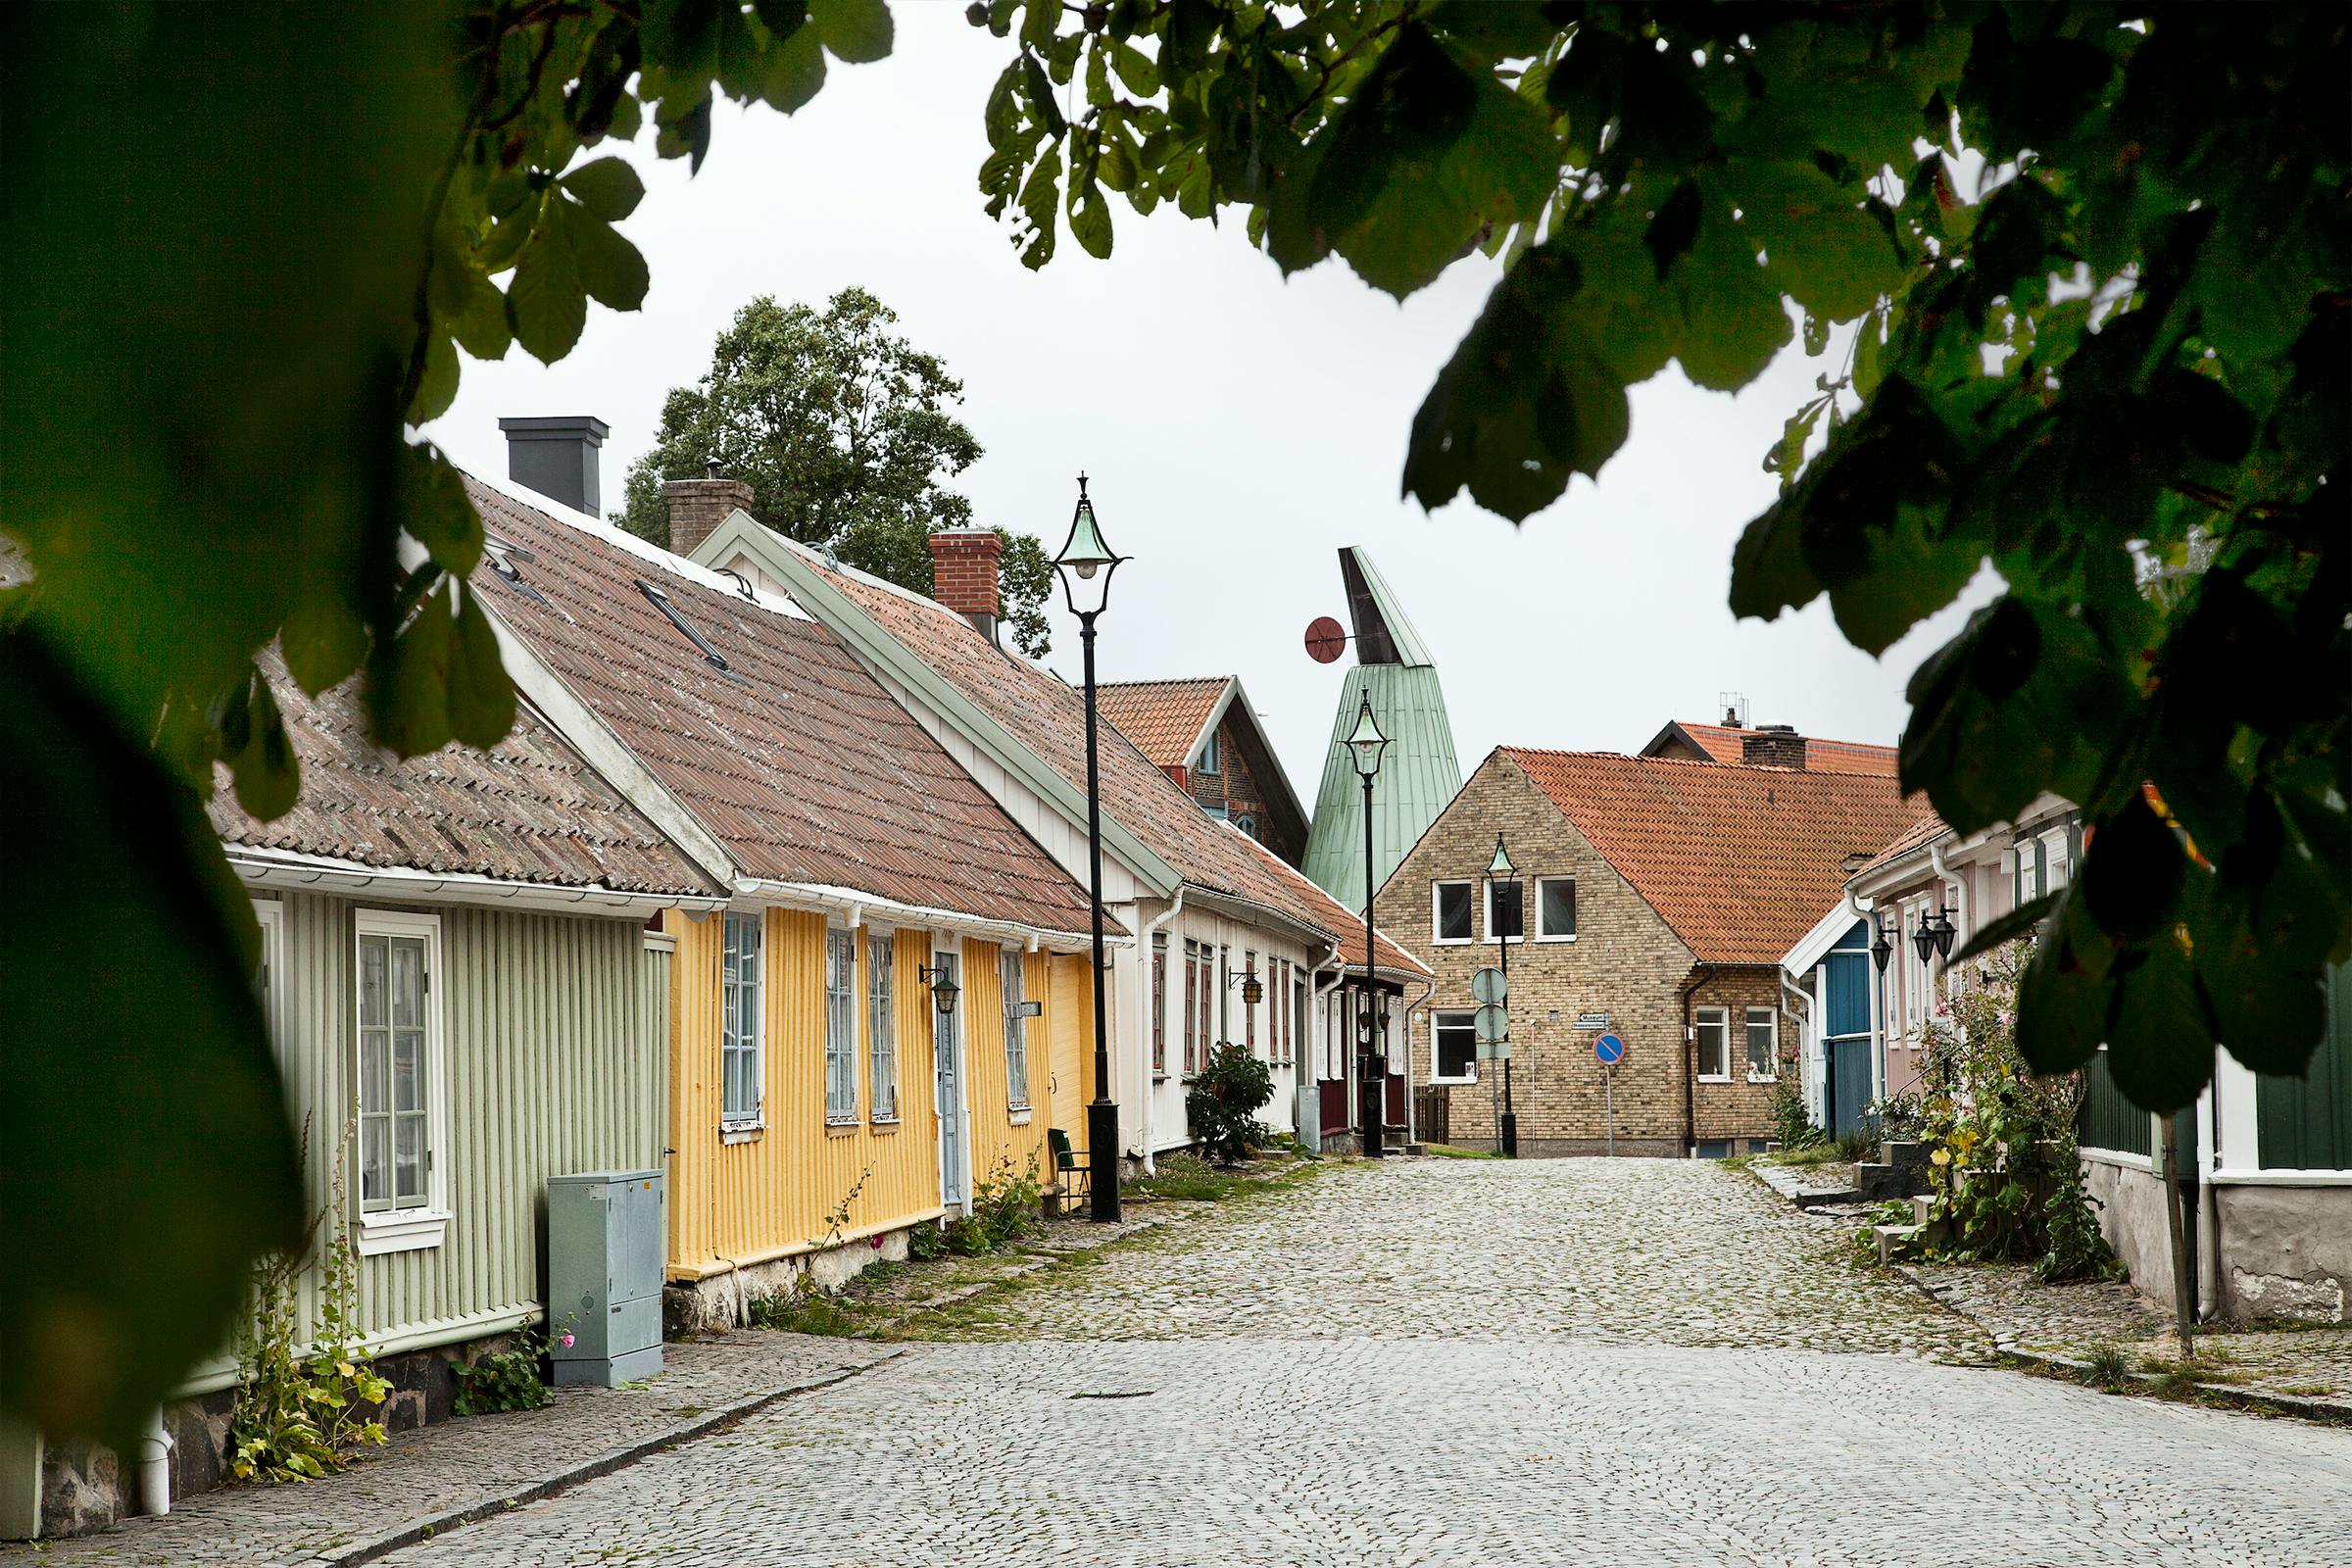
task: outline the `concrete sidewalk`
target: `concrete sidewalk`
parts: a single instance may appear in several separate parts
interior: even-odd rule
[[[837,1383],[904,1351],[864,1342],[745,1330],[667,1345],[664,1372],[642,1388],[559,1390],[544,1410],[457,1419],[400,1434],[382,1448],[367,1449],[343,1472],[311,1483],[228,1488],[176,1500],[172,1515],[130,1518],[119,1529],[98,1535],[0,1547],[0,1563],[74,1568],[95,1565],[171,1565],[174,1568],[250,1568],[254,1565],[351,1565],[559,1491],[742,1418],[785,1396]]]

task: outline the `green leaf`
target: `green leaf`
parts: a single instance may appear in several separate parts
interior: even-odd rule
[[[2014,940],[2039,932],[2059,902],[2059,895],[2053,892],[2029,901],[1983,926],[1948,960],[1952,966],[1995,950]]]
[[[446,322],[461,348],[479,360],[502,360],[512,340],[504,294],[487,278],[467,265],[464,309]]]
[[[1835,182],[1810,161],[1773,162],[1740,159],[1731,161],[1718,177],[1741,211],[1742,233],[1768,254],[1770,280],[1811,314],[1839,322],[1871,311],[1882,295],[1899,288],[1904,273],[1887,228],[1861,208],[1862,192]]]
[[[1024,266],[1034,270],[1050,261],[1054,251],[1057,220],[1060,151],[1058,145],[1050,145],[1033,168],[1020,195],[1020,206],[1029,222],[1032,238],[1020,257]]]
[[[484,748],[494,745],[511,731],[515,717],[515,697],[513,682],[504,668],[496,633],[475,595],[462,580],[448,686],[448,716],[453,736],[466,745]]]
[[[427,335],[423,372],[407,415],[410,425],[426,424],[446,412],[454,401],[459,385],[460,373],[456,350],[445,333],[435,329]]]
[[[2142,794],[2134,793],[2121,811],[2096,824],[2089,836],[2080,884],[2089,911],[2105,930],[2128,939],[2145,939],[2174,922],[2188,868],[2177,834],[2158,817]]]
[[[1082,186],[1073,181],[1067,208],[1071,233],[1088,253],[1100,260],[1107,259],[1111,254],[1113,238],[1111,218],[1101,188],[1091,180]]]
[[[1667,280],[1668,290],[1679,307],[1685,327],[1676,344],[1676,357],[1688,376],[1697,385],[1711,390],[1734,391],[1753,380],[1790,339],[1793,329],[1780,297],[1756,254],[1758,247],[1721,196],[1710,194],[1710,181],[1700,181],[1703,215],[1690,245],[1674,266]]]
[[[299,784],[299,768],[272,691],[264,670],[257,666],[251,676],[245,723],[248,733],[243,745],[228,757],[239,805],[256,820],[272,820],[294,808]]]
[[[1156,96],[1161,86],[1158,69],[1152,59],[1124,38],[1110,39],[1110,65],[1119,79],[1133,95],[1140,99],[1149,99]]]
[[[577,279],[588,294],[611,309],[632,312],[641,308],[651,281],[647,265],[634,245],[610,225],[577,206],[565,209],[561,228],[572,251]]]
[[[482,525],[458,470],[427,447],[411,447],[404,453],[404,506],[400,520],[408,532],[424,546],[435,566],[459,577],[470,571],[481,557],[484,540]]]
[[[451,741],[450,673],[453,656],[454,618],[448,594],[434,590],[424,596],[416,614],[402,627],[388,648],[379,645],[370,661],[370,705],[377,714],[377,740],[401,757],[413,757],[438,750]]]
[[[562,217],[565,203],[551,201],[536,233],[521,252],[507,293],[508,312],[515,342],[543,364],[553,364],[567,355],[578,340],[586,321],[587,295]]]
[[[629,164],[615,156],[593,161],[572,171],[561,180],[563,186],[586,211],[607,222],[616,222],[629,217],[643,199],[644,187],[640,176]]]
[[[2214,1069],[2214,1041],[2206,1026],[2189,959],[2180,943],[2169,932],[2142,948],[2118,958],[2114,978],[2118,995],[2109,1040],[2108,1069],[2118,1089],[2136,1106],[2158,1113],[2170,1113],[2192,1103]]]
[[[2308,1067],[2313,1050],[2324,1040],[2328,1020],[2325,962],[2298,963],[2287,956],[2273,927],[2245,896],[2213,875],[2198,874],[2197,895],[2189,901],[2188,922],[2196,979],[2225,1045],[2241,1062],[2260,1074],[2299,1077]],[[2314,889],[2315,913],[2325,918],[2324,890]]]
[[[7,1049],[0,1052],[0,1186],[10,1200],[7,1254],[0,1261],[0,1405],[57,1437],[96,1437],[123,1450],[195,1361],[226,1344],[253,1257],[297,1242],[302,1204],[294,1145],[269,1037],[250,980],[259,946],[250,906],[198,801],[69,668],[67,656],[36,618],[0,631],[0,798],[12,803],[11,885],[40,894],[0,900],[0,992],[7,1000]]]
[[[816,35],[833,55],[848,63],[870,63],[888,57],[894,41],[893,20],[884,0],[808,0],[808,18]]]
[[[2114,961],[2112,946],[2093,927],[2071,889],[2062,896],[2057,914],[2044,931],[2019,986],[2016,1037],[2018,1048],[2037,1074],[2045,1075],[2080,1068],[2107,1039],[2113,997],[2106,981]]]
[[[303,690],[315,696],[339,684],[358,668],[368,650],[367,628],[359,615],[332,592],[315,591],[298,598],[280,630],[280,648],[291,675]]]
[[[711,128],[712,98],[707,84],[698,96],[681,106],[664,96],[657,116],[657,155],[665,158],[690,157],[690,173],[697,173],[709,150]]]
[[[827,68],[824,52],[814,27],[799,27],[770,50],[768,71],[760,95],[777,110],[790,115],[813,99],[824,83]]]

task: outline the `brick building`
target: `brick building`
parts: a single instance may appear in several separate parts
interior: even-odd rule
[[[1210,813],[1254,838],[1295,868],[1301,860],[1307,836],[1307,818],[1236,676],[1107,683],[1099,687],[1100,713]]]
[[[1411,1081],[1446,1090],[1451,1140],[1469,1146],[1494,1142],[1496,1065],[1476,1060],[1471,975],[1499,961],[1498,934],[1510,935],[1511,1089],[1523,1156],[1602,1152],[1609,1130],[1594,1041],[1605,1028],[1629,1046],[1610,1087],[1617,1153],[1722,1153],[1756,1147],[1770,1135],[1772,1087],[1798,1039],[1796,1016],[1784,993],[1780,958],[1839,901],[1846,858],[1885,846],[1916,815],[1887,774],[1808,770],[1803,748],[1775,747],[1776,764],[1502,748],[1493,752],[1385,883],[1375,903],[1378,924],[1421,953],[1437,972],[1436,993],[1414,1015]],[[1502,834],[1517,875],[1490,887],[1485,873]]]

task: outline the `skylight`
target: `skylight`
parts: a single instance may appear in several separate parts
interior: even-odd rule
[[[753,683],[732,670],[727,661],[688,619],[662,589],[641,578],[635,580],[635,586],[703,655],[707,662],[723,677],[747,687]]]

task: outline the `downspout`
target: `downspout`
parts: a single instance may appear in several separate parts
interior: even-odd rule
[[[1142,1163],[1146,1176],[1156,1174],[1153,1130],[1153,1115],[1156,1087],[1150,1056],[1153,1021],[1150,1014],[1155,998],[1152,966],[1154,958],[1152,941],[1182,909],[1187,885],[1180,883],[1168,908],[1146,925],[1137,942],[1143,964],[1143,982],[1139,987],[1144,1027],[1140,1037],[1141,1073],[1144,1083],[1141,1095],[1143,1139]]]
[[[1949,884],[1955,898],[1959,931],[1958,941],[1964,945],[1973,933],[1970,892],[1965,878],[1950,870],[1944,860],[1942,843],[1934,841],[1930,847],[1931,863],[1937,876]],[[1946,959],[1944,970],[1947,1002],[1950,994],[1950,970]]]
[[[159,1406],[152,1415],[149,1426],[140,1438],[137,1485],[139,1512],[149,1516],[169,1515],[171,1502],[169,1456],[175,1443],[166,1428],[163,1409]]]
[[[1883,977],[1874,952],[1865,969],[1866,988],[1871,1023],[1871,1064],[1874,1086],[1874,1099],[1884,1099],[1884,1066],[1886,1048],[1884,1011]],[[1869,921],[1874,943],[1879,935],[1876,899],[1862,899],[1849,890],[1847,896],[1848,905]]]
[[[1685,1158],[1695,1157],[1694,1079],[1695,1073],[1695,1043],[1690,1004],[1692,996],[1703,978],[1704,964],[1695,962],[1678,994],[1683,1031],[1682,1063],[1683,1067],[1685,1125],[1684,1133]]]
[[[2200,1142],[2197,1203],[2197,1312],[2201,1320],[2210,1321],[2220,1315],[2222,1271],[2217,1189],[2213,1177],[2220,1164],[2220,1078],[2217,1070],[2201,1098],[2207,1108],[2207,1130]]]

